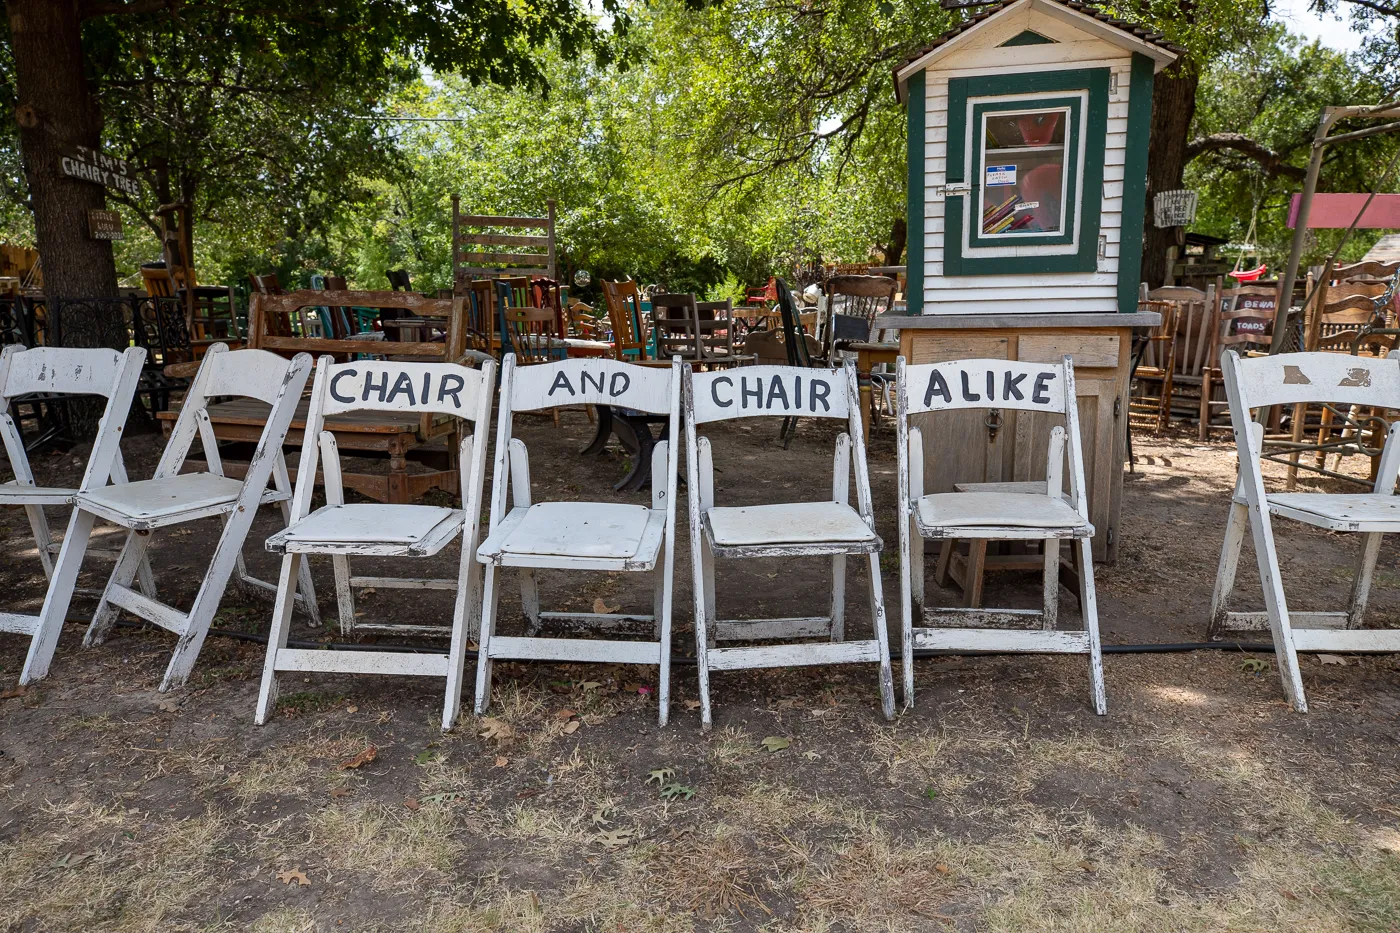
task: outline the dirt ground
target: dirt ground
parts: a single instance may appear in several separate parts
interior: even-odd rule
[[[938,658],[916,662],[917,706],[889,724],[880,716],[873,668],[716,674],[714,731],[701,732],[692,665],[674,668],[672,724],[657,728],[654,668],[497,664],[492,719],[439,733],[440,682],[330,675],[285,679],[276,720],[261,729],[251,723],[264,650],[257,642],[212,635],[186,688],[157,694],[173,638],[162,631],[123,627],[102,647],[83,650],[80,634],[93,600],[78,599],[48,680],[17,690],[27,640],[0,635],[0,929],[20,931],[686,931],[1400,931],[1400,661],[1393,657],[1304,658],[1309,715],[1286,707],[1270,654],[1229,651],[1108,656],[1109,715],[1094,717],[1082,658]],[[1121,559],[1097,572],[1106,644],[1201,642],[1235,466],[1226,437],[1204,446],[1185,434],[1137,440],[1138,469],[1125,480]],[[721,504],[824,497],[835,430],[806,421],[788,452],[776,444],[776,423],[754,421],[712,429]],[[523,421],[537,498],[647,500],[609,490],[625,469],[619,451],[588,461],[575,454],[590,434],[582,413],[565,413],[563,425]],[[815,559],[719,565],[721,614],[806,615],[826,602],[828,563]],[[1345,600],[1358,541],[1287,525],[1279,535],[1294,608],[1335,608]],[[37,613],[45,585],[22,512],[0,513],[0,606]],[[158,541],[152,556],[163,599],[187,608],[212,551],[216,522]],[[554,574],[541,578],[544,607],[650,606],[647,576]],[[890,618],[899,618],[893,433],[885,426],[873,441],[871,465]],[[361,620],[432,621],[449,617],[450,593],[361,592]],[[1395,624],[1400,555],[1389,540],[1382,549],[1369,623]],[[675,574],[676,651],[693,656],[686,529],[682,518]],[[227,594],[216,627],[245,634],[265,632],[270,606]],[[1034,605],[1040,586],[1031,574],[989,577],[988,604]],[[271,508],[260,515],[246,551],[253,571],[272,579],[276,563],[256,545],[278,526]],[[73,481],[86,449],[36,458],[39,480]],[[850,563],[848,629],[869,629],[864,570]],[[131,475],[149,476],[161,444],[148,434],[126,441]],[[383,568],[416,575],[454,575],[456,552]],[[1242,608],[1263,606],[1248,546],[1238,591]],[[322,613],[334,616],[330,565],[314,565]],[[507,632],[519,625],[519,597],[507,587],[501,614]],[[334,642],[343,636],[298,620],[293,637]],[[111,564],[90,556],[81,586],[100,586]],[[1065,623],[1078,619],[1074,599],[1064,596]],[[957,598],[930,585],[930,602]]]

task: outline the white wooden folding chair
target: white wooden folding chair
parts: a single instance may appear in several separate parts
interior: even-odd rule
[[[1263,425],[1251,419],[1251,409],[1321,403],[1392,409],[1400,408],[1400,360],[1394,352],[1386,360],[1327,352],[1306,352],[1242,359],[1231,349],[1222,354],[1222,370],[1238,452],[1239,472],[1229,514],[1212,602],[1210,633],[1214,639],[1229,631],[1271,631],[1285,696],[1297,712],[1308,711],[1297,656],[1298,651],[1349,652],[1400,652],[1400,629],[1361,629],[1383,533],[1400,532],[1400,500],[1395,494],[1400,462],[1400,423],[1390,425],[1372,493],[1267,493],[1261,467]],[[1285,597],[1272,524],[1274,515],[1330,531],[1361,533],[1362,544],[1347,610],[1327,612],[1290,612]],[[1264,612],[1228,611],[1247,524],[1252,533],[1266,607]]]
[[[283,557],[256,719],[259,726],[267,722],[277,702],[277,671],[358,673],[444,677],[447,683],[442,728],[450,731],[458,715],[467,642],[478,619],[480,566],[474,557],[480,523],[489,412],[496,377],[493,360],[477,371],[456,364],[366,361],[336,364],[331,356],[322,356],[317,367],[289,527],[267,539],[266,549]],[[379,577],[375,585],[388,588],[456,590],[451,626],[437,628],[451,639],[446,654],[288,648],[288,633],[298,574],[312,554],[332,557],[339,601],[346,602],[351,594],[347,555],[421,558],[435,555],[454,539],[462,542],[458,573],[454,579]],[[437,413],[471,421],[473,433],[462,432],[460,458],[462,509],[416,504],[345,503],[337,443],[332,432],[323,430],[326,416],[355,411]],[[318,445],[327,504],[311,512],[311,500],[318,468]]]
[[[1087,654],[1090,661],[1091,695],[1096,714],[1105,714],[1106,707],[1091,548],[1094,529],[1090,521],[1072,359],[1067,355],[1057,364],[978,359],[909,366],[901,356],[897,364],[898,452],[903,646],[906,659],[914,648],[965,651]],[[924,495],[923,439],[921,430],[908,424],[912,414],[959,409],[997,409],[1064,417],[1064,426],[1056,425],[1049,432],[1045,492],[959,492]],[[928,608],[924,604],[924,539],[1040,540],[1044,542],[1043,608],[1039,609]],[[1082,630],[1058,630],[1059,543],[1070,538],[1080,550]],[[905,705],[913,704],[913,669],[907,661],[904,667]],[[1070,495],[1062,493],[1067,453]],[[925,627],[913,627],[913,614],[919,612]]]
[[[0,349],[0,440],[15,477],[13,481],[0,484],[0,506],[24,507],[46,578],[53,579],[53,557],[61,547],[52,538],[44,507],[70,505],[79,493],[104,486],[110,481],[123,484],[127,479],[119,444],[147,351],[132,347],[121,353],[113,350],[46,347],[27,349],[17,344]],[[77,487],[37,486],[18,427],[8,411],[11,402],[18,397],[40,393],[49,396],[104,396],[107,400],[85,468]],[[35,635],[39,617],[0,613],[0,631]],[[154,583],[148,562],[140,564],[138,585],[148,596],[154,592]]]
[[[73,589],[95,521],[102,519],[128,528],[128,535],[84,639],[85,646],[101,644],[123,609],[180,636],[160,687],[161,692],[186,682],[231,576],[236,570],[242,585],[270,592],[276,588],[247,574],[240,551],[260,504],[279,503],[286,520],[292,489],[281,447],[312,366],[312,358],[303,352],[290,361],[262,349],[229,352],[225,344],[211,345],[187,393],[169,440],[152,479],[85,490],[78,495],[41,614],[40,629],[32,644],[19,682],[23,684],[46,676],[73,593]],[[183,612],[130,588],[134,577],[157,531],[209,517],[218,517],[224,525],[209,566],[189,612]],[[242,480],[225,476],[207,409],[211,399],[225,396],[254,398],[271,406],[257,449]],[[201,439],[208,471],[180,473],[196,433]],[[299,604],[319,624],[308,571],[303,575]]]
[[[894,717],[894,695],[879,558],[883,545],[875,529],[863,436],[855,364],[848,360],[840,370],[764,365],[695,375],[686,366],[684,392],[689,513],[699,690],[703,727],[712,726],[709,671],[852,663],[877,663],[883,712],[888,719]],[[848,422],[848,432],[837,435],[830,501],[790,502],[739,507],[716,507],[714,499],[714,471],[710,440],[695,433],[702,424],[757,416],[839,418]],[[833,565],[829,613],[808,618],[717,619],[715,569],[716,559],[829,557]],[[846,641],[844,629],[846,556],[863,555],[868,559],[872,631],[869,639]],[[719,641],[769,641],[816,637],[827,641],[719,648]],[[857,510],[849,505],[853,446]]]
[[[581,358],[517,368],[513,353],[504,362],[494,467],[490,533],[476,553],[485,568],[475,709],[479,716],[488,708],[493,660],[508,659],[658,665],[659,722],[664,726],[668,720],[672,584],[678,455],[681,366],[678,358],[667,368],[647,367],[601,358]],[[657,442],[652,455],[652,507],[614,502],[532,502],[527,446],[512,435],[513,414],[586,404],[605,405],[669,416],[667,439]],[[653,613],[586,613],[540,610],[535,571],[541,569],[652,573],[654,584]],[[527,635],[503,637],[495,631],[501,568],[518,569]],[[653,641],[543,637],[537,634],[550,622],[580,624],[607,631],[650,621],[656,634]],[[514,506],[505,511],[508,486]]]

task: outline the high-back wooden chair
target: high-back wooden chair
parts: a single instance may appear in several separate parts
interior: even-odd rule
[[[826,280],[824,287],[827,303],[824,332],[817,337],[826,350],[842,351],[848,344],[869,342],[875,339],[874,324],[876,317],[890,312],[898,287],[896,279],[873,275],[834,275]]]
[[[1222,386],[1221,355],[1227,348],[1243,355],[1267,354],[1270,349],[1275,318],[1273,300],[1276,290],[1267,286],[1243,286],[1221,291],[1222,310],[1217,313],[1207,365],[1203,370],[1202,401],[1198,439],[1207,440],[1211,427],[1228,427],[1228,423],[1220,425],[1217,411],[1228,419],[1228,399],[1217,399],[1217,387]]]
[[[475,709],[481,715],[488,708],[493,660],[506,659],[658,665],[659,722],[668,722],[672,595],[681,381],[681,365],[674,361],[669,368],[636,366],[601,358],[568,360],[522,368],[511,353],[503,365],[492,490],[490,533],[476,553],[485,568]],[[668,416],[668,434],[652,450],[652,507],[612,502],[533,502],[528,454],[524,441],[512,437],[514,413],[539,411],[568,405],[607,405]],[[535,574],[543,570],[650,573],[653,580],[653,612],[582,613],[541,611]],[[527,630],[524,636],[505,636],[496,631],[501,570],[517,569]],[[643,622],[654,630],[651,640],[588,639],[541,636],[540,631],[548,624],[569,623],[607,630]],[[514,503],[507,511],[507,492]]]
[[[169,269],[163,265],[157,266],[142,265],[139,270],[148,296],[160,298],[170,298],[175,297],[175,285]]]
[[[1400,423],[1390,425],[1371,493],[1267,492],[1262,471],[1264,447],[1263,425],[1252,419],[1252,412],[1262,407],[1326,403],[1377,409],[1400,409],[1400,361],[1394,353],[1384,359],[1320,352],[1303,352],[1244,359],[1228,348],[1221,359],[1238,453],[1239,473],[1230,507],[1212,602],[1209,633],[1215,639],[1229,632],[1270,631],[1286,698],[1298,713],[1308,709],[1297,657],[1299,651],[1348,652],[1400,652],[1400,629],[1361,629],[1383,533],[1400,532],[1400,499],[1395,494],[1400,465]],[[1362,544],[1348,607],[1342,612],[1290,612],[1285,595],[1273,526],[1276,516],[1333,532],[1361,533]],[[1245,530],[1251,531],[1266,607],[1263,612],[1229,610]]]
[[[736,351],[735,342],[736,325],[732,301],[728,299],[696,303],[697,321],[697,339],[700,350],[701,362],[709,366],[752,362],[752,357]]]
[[[1142,299],[1138,304],[1139,312],[1156,312],[1160,317],[1159,324],[1149,330],[1136,349],[1137,358],[1132,370],[1128,407],[1130,440],[1132,426],[1148,427],[1158,434],[1169,424],[1169,396],[1165,389],[1174,367],[1177,303],[1170,301]]]
[[[278,503],[286,521],[292,491],[282,446],[311,368],[311,357],[305,353],[289,360],[261,350],[228,351],[224,344],[214,344],[207,353],[188,392],[164,452],[152,479],[93,488],[79,492],[42,609],[40,627],[21,676],[23,684],[46,675],[73,593],[73,587],[95,523],[99,518],[125,527],[129,532],[84,639],[84,645],[102,644],[123,609],[179,636],[160,688],[164,692],[187,680],[231,576],[242,586],[271,590],[271,585],[248,575],[240,551],[260,504]],[[206,518],[218,518],[224,527],[189,612],[183,612],[129,587],[157,532]],[[226,476],[206,408],[214,397],[251,397],[271,407],[253,457],[242,480]],[[316,624],[319,620],[309,572],[303,572],[298,603]],[[196,437],[201,441],[208,469],[203,472],[180,472]]]
[[[849,663],[875,663],[884,716],[894,717],[894,696],[879,557],[883,545],[876,531],[864,446],[855,365],[848,360],[840,371],[764,365],[694,375],[687,367],[685,399],[689,520],[700,702],[703,727],[711,727],[710,671]],[[848,431],[837,435],[830,500],[737,507],[716,505],[712,448],[708,438],[696,435],[699,426],[721,421],[760,416],[796,415],[845,420]],[[830,558],[833,568],[828,612],[804,618],[717,619],[715,558],[744,559],[765,557],[789,559],[808,557]],[[854,640],[845,639],[845,564],[849,554],[866,558],[873,629],[869,638]],[[720,642],[806,639],[804,643],[720,648]],[[857,508],[849,505],[853,458]]]
[[[469,283],[477,277],[518,276],[538,276],[557,281],[555,230],[555,200],[547,200],[546,217],[517,217],[486,215],[463,215],[460,210],[460,197],[453,195],[452,200],[452,237],[454,280],[454,294],[463,295],[470,287]]]
[[[473,636],[480,604],[480,567],[474,556],[478,540],[495,363],[487,360],[478,371],[454,364],[372,361],[337,364],[325,355],[318,363],[288,528],[266,540],[266,549],[283,557],[255,722],[264,725],[276,706],[278,671],[358,673],[443,677],[447,682],[441,729],[451,730],[459,712],[467,640]],[[420,412],[426,410],[471,424],[471,430],[460,430],[461,509],[415,504],[346,503],[341,478],[340,457],[334,434],[324,429],[326,416],[370,411]],[[372,626],[355,619],[353,588],[372,585],[377,589],[444,589],[457,591],[452,621],[440,631],[450,639],[446,653],[406,653],[350,650],[295,649],[287,647],[290,618],[302,566],[314,554],[332,558],[343,633]],[[349,557],[430,558],[455,540],[461,544],[457,575],[452,579],[388,577],[356,578],[350,574]],[[319,469],[324,474],[326,504],[313,511],[310,505]],[[375,630],[404,630],[403,624],[378,624]],[[413,634],[425,634],[424,625],[409,626]]]
[[[15,479],[0,483],[0,506],[23,507],[34,538],[38,556],[47,580],[53,579],[53,556],[60,551],[51,534],[44,507],[67,506],[81,493],[106,486],[109,481],[119,484],[128,482],[119,442],[142,374],[146,351],[136,346],[121,353],[108,349],[84,349],[49,347],[27,349],[17,344],[0,349],[0,441]],[[48,396],[99,396],[107,399],[81,479],[76,487],[38,485],[10,407],[14,401],[33,394]],[[0,631],[36,635],[39,617],[0,612]],[[147,562],[140,566],[140,587],[147,596],[154,595],[154,583]]]
[[[1177,399],[1190,399],[1198,414],[1206,408],[1201,392],[1205,370],[1209,364],[1213,335],[1219,311],[1214,284],[1202,290],[1180,286],[1168,286],[1148,291],[1144,298],[1157,309],[1169,311],[1172,324],[1168,341],[1151,344],[1135,372],[1139,405],[1152,398],[1153,387],[1157,389],[1159,417],[1157,431],[1169,425],[1174,406],[1182,408]]]
[[[658,359],[668,359],[676,355],[686,362],[699,362],[702,357],[698,323],[699,318],[696,297],[693,293],[664,293],[651,296],[652,325],[654,329]]]
[[[642,306],[642,297],[635,281],[628,279],[623,281],[615,282],[604,280],[600,283],[606,306],[613,335],[614,355],[617,360],[641,362],[652,358],[650,348],[650,336]]]
[[[903,357],[897,360],[898,460],[898,527],[900,532],[903,648],[906,657],[916,648],[945,650],[1085,654],[1089,657],[1092,705],[1098,715],[1107,712],[1093,571],[1092,536],[1072,359],[1067,355],[1057,364],[981,359],[907,366]],[[1050,429],[1044,491],[971,491],[924,495],[924,443],[921,430],[909,424],[910,416],[929,411],[993,408],[1061,417],[1065,423]],[[1042,609],[929,608],[925,605],[924,538],[1044,541]],[[1079,549],[1081,629],[1059,629],[1060,541],[1066,539]],[[905,707],[913,702],[913,671],[905,664]],[[914,614],[920,615],[923,627],[913,627]],[[1068,472],[1068,495],[1063,489]]]

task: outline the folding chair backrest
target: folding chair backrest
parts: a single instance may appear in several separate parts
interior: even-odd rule
[[[851,411],[859,411],[858,396],[853,399],[844,369],[822,369],[772,365],[753,365],[724,371],[695,373],[691,376],[693,393],[687,416],[696,425],[718,421],[761,416],[834,418],[849,420]]]
[[[605,358],[576,358],[541,365],[516,368],[513,375],[509,401],[501,403],[509,412],[530,411],[576,405],[607,405],[655,414],[672,413],[672,383],[674,367],[643,367]]]
[[[782,318],[782,325],[789,366],[811,367],[812,362],[805,339],[805,331],[802,325],[794,296],[787,284],[782,278],[776,278],[777,302]]]
[[[208,356],[202,370],[209,369],[202,388],[206,397],[218,397],[227,396],[252,398],[271,404],[280,396],[290,377],[286,359],[268,351],[254,350],[244,350]]]
[[[1222,361],[1233,410],[1237,400],[1245,411],[1266,406],[1321,402],[1400,409],[1400,360],[1353,356],[1329,352],[1300,352],[1242,359],[1232,350],[1226,350]]]
[[[901,410],[914,414],[931,411],[992,408],[1047,412],[1064,414],[1073,410],[1068,401],[1072,394],[1071,376],[1063,363],[1040,363],[987,359],[970,359],[927,364],[905,366],[902,388]]]

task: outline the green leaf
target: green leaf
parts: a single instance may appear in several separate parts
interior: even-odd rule
[[[693,799],[696,793],[693,788],[677,783],[672,783],[663,787],[660,792],[660,797],[667,800],[679,797],[687,801]]]
[[[791,743],[789,738],[778,736],[768,736],[763,739],[761,743],[764,748],[770,753],[776,753],[789,747]]]
[[[671,768],[658,768],[650,771],[645,783],[649,784],[653,782],[659,785],[665,785],[675,774],[675,770]]]

